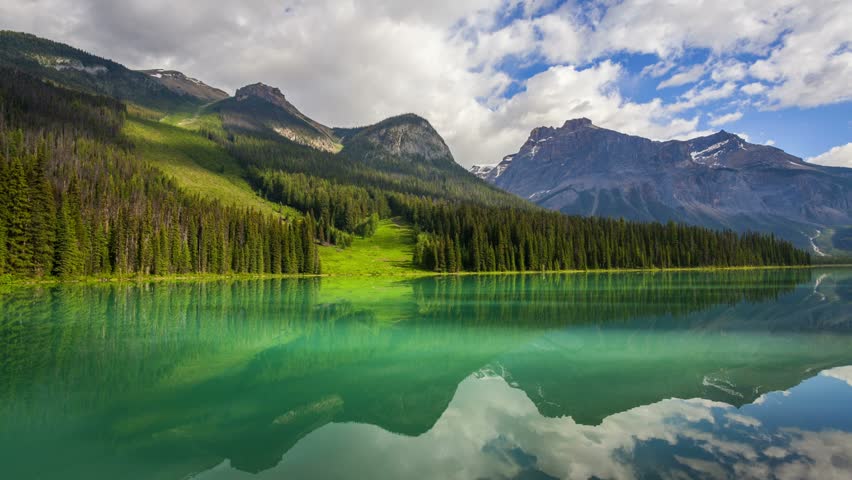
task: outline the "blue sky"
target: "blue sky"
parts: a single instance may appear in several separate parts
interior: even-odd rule
[[[136,68],[173,68],[229,91],[259,81],[276,86],[303,112],[330,126],[365,125],[402,112],[416,112],[432,122],[462,165],[498,162],[504,155],[516,152],[536,126],[560,126],[566,119],[584,116],[603,127],[660,140],[690,138],[724,129],[741,135],[754,143],[771,143],[803,158],[819,156],[819,162],[852,167],[852,10],[850,0],[741,0],[733,3],[704,0],[393,0],[185,0],[177,3],[171,0],[0,0],[0,28],[25,31],[64,42]]]
[[[835,101],[829,101],[817,106],[766,106],[741,90],[731,95],[680,111],[681,116],[699,118],[697,130],[715,131],[722,129],[742,135],[754,143],[774,145],[803,158],[813,157],[852,141],[852,80],[845,76],[836,80],[846,83],[845,94]],[[713,84],[712,65],[722,57],[747,66],[770,57],[772,49],[783,49],[785,37],[795,30],[781,30],[774,40],[768,41],[764,52],[715,51],[705,46],[685,47],[671,56],[625,50],[606,52],[574,63],[580,68],[589,68],[603,60],[609,60],[623,66],[623,75],[614,83],[627,101],[645,103],[658,99],[667,104],[677,103],[680,97],[697,86]],[[541,9],[532,14],[524,11],[523,4],[506,5],[493,29],[498,31],[526,18],[540,18],[550,16],[562,9],[570,9],[579,23],[594,29],[596,21],[585,14],[600,2],[574,2],[559,1],[545,3]],[[505,57],[495,67],[510,76],[513,82],[502,94],[507,100],[526,90],[525,81],[560,63],[522,53]],[[688,71],[696,69],[695,79],[678,85],[667,86],[664,82],[678,72]],[[672,63],[671,73],[658,76],[649,74],[649,70],[662,61],[668,61]],[[852,35],[847,35],[837,46],[835,53],[849,52]],[[741,79],[743,84],[761,82],[747,73]],[[731,120],[723,123],[716,119],[730,114]]]

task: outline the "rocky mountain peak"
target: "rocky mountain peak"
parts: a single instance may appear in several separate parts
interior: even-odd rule
[[[596,129],[591,120],[587,118],[586,117],[566,120],[561,127],[557,128],[551,127],[537,127],[532,130],[526,143],[532,145],[549,140],[553,137],[576,132],[591,128]]]
[[[561,128],[564,130],[572,131],[594,126],[591,120],[587,118],[584,117],[580,118],[566,120]]]
[[[372,126],[354,129],[341,129],[340,133],[350,144],[365,142],[373,147],[377,147],[393,155],[403,157],[417,157],[432,163],[442,164],[454,162],[452,155],[444,140],[426,119],[415,114],[408,113],[386,119]],[[350,130],[346,134],[342,130]]]
[[[292,142],[329,152],[338,152],[341,146],[331,129],[303,114],[287,100],[280,89],[263,83],[254,83],[240,88],[235,92],[235,96],[215,105],[214,108],[222,114],[225,126],[238,126],[242,129],[262,130],[271,131]]]
[[[716,133],[709,136],[711,138],[721,140],[726,140],[730,139],[732,140],[745,141],[735,133],[728,132],[724,130],[720,130],[720,131]]]
[[[244,100],[251,97],[258,98],[285,108],[289,105],[284,94],[283,94],[279,88],[273,87],[259,82],[257,83],[245,86],[237,90],[235,96],[238,101]]]
[[[228,97],[227,93],[217,88],[212,87],[197,79],[188,76],[179,71],[163,69],[142,70],[141,72],[154,79],[159,83],[174,92],[184,95],[188,95],[204,101],[217,101]]]

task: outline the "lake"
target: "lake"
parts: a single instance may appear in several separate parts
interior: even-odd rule
[[[0,478],[125,479],[433,478],[437,479],[666,478],[852,478],[852,269],[822,269],[647,273],[508,275],[416,278],[327,278],[4,287],[0,299]]]

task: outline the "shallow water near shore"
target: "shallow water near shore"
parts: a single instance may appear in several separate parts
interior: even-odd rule
[[[4,478],[206,478],[848,478],[852,467],[852,268],[697,272],[564,274],[399,278],[318,278],[16,287],[0,294],[0,473]]]

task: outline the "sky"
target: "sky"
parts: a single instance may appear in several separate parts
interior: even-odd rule
[[[400,113],[414,112],[428,119],[448,143],[457,161],[463,165],[496,163],[505,155],[517,152],[535,126],[561,126],[567,118],[588,117],[598,126],[659,140],[691,138],[725,129],[755,143],[774,145],[809,161],[852,168],[852,0],[745,0],[733,2],[660,0],[590,1],[526,0],[240,0],[0,0],[0,29],[24,31],[69,44],[134,68],[174,68],[232,93],[241,86],[260,81],[280,88],[302,112],[329,126],[363,126]]]

